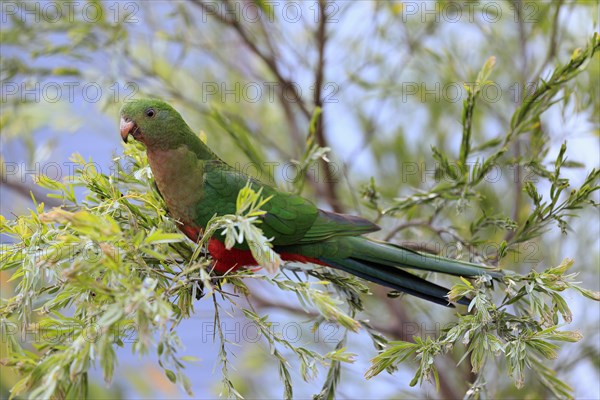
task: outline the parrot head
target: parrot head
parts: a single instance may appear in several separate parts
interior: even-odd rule
[[[157,99],[137,99],[126,102],[121,109],[120,114],[120,134],[126,144],[129,136],[131,136],[136,140],[142,142],[148,147],[173,144],[185,139],[185,135],[191,131],[179,113],[164,101]]]

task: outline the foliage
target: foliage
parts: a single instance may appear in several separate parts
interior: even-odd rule
[[[575,342],[582,338],[578,332],[558,331],[560,317],[566,324],[572,321],[572,315],[566,301],[559,293],[571,287],[589,298],[600,302],[600,293],[587,291],[572,282],[577,274],[565,274],[574,261],[566,259],[559,266],[548,268],[540,273],[533,271],[526,275],[510,274],[504,277],[505,298],[501,305],[494,304],[489,288],[492,282],[489,277],[479,278],[472,283],[462,278],[462,283],[454,286],[449,294],[449,299],[456,300],[466,296],[473,298],[467,310],[473,313],[460,315],[457,321],[448,325],[443,333],[437,339],[413,337],[414,342],[393,342],[374,359],[366,377],[371,377],[412,356],[420,363],[411,387],[433,376],[439,389],[438,374],[433,358],[452,350],[461,341],[467,347],[461,361],[469,356],[473,373],[479,374],[467,393],[467,397],[479,398],[486,385],[482,369],[493,356],[503,355],[510,374],[519,389],[524,386],[524,371],[529,368],[536,372],[541,382],[560,398],[569,398],[572,389],[557,377],[554,371],[546,366],[544,359],[556,359],[558,346],[552,341]],[[418,199],[404,199],[385,212],[396,211],[434,200],[438,196],[461,203],[470,194],[474,194],[473,188],[480,183],[492,164],[507,150],[507,145],[515,136],[535,127],[535,121],[540,121],[540,116],[554,101],[561,84],[576,76],[585,64],[600,47],[599,35],[595,33],[588,47],[582,51],[577,49],[567,64],[556,69],[548,81],[544,81],[540,88],[525,98],[522,105],[515,111],[509,132],[495,142],[502,147],[486,159],[479,160],[471,175],[466,167],[461,168],[462,176],[456,176],[455,192],[447,185],[419,195]],[[570,211],[581,208],[588,204],[596,205],[589,195],[600,188],[597,184],[600,171],[591,170],[580,189],[574,189],[566,196],[560,196],[569,185],[568,180],[561,177],[560,172],[565,163],[566,144],[562,144],[552,172],[539,165],[536,172],[550,183],[550,201],[545,203],[532,182],[527,182],[525,189],[533,203],[533,210],[522,225],[518,226],[509,243],[503,242],[496,257],[502,258],[512,246],[542,234],[550,222],[556,222],[564,234],[567,228],[566,217]],[[478,91],[473,90],[464,104],[463,121],[464,130],[458,165],[465,166],[469,154],[471,121]],[[489,59],[476,79],[477,88],[490,76],[494,59]],[[444,173],[451,173],[450,162],[440,151],[434,148],[434,155],[439,161]],[[480,220],[477,224],[484,224],[490,221]],[[506,310],[509,306],[515,309],[511,312]]]
[[[575,342],[581,339],[581,333],[570,331],[559,331],[559,315],[566,323],[571,322],[571,313],[566,302],[559,293],[568,288],[574,288],[590,298],[600,302],[600,293],[592,293],[570,282],[576,274],[564,275],[572,265],[573,260],[565,260],[560,266],[548,268],[541,273],[532,272],[526,276],[509,276],[504,279],[506,295],[502,305],[496,306],[490,296],[489,279],[481,278],[472,283],[464,279],[462,284],[455,285],[449,295],[454,300],[467,296],[473,298],[467,310],[473,313],[460,315],[457,321],[446,326],[442,335],[435,339],[414,337],[414,342],[390,342],[387,348],[374,359],[366,377],[371,377],[411,357],[419,362],[419,367],[410,385],[421,383],[432,376],[439,388],[439,377],[434,362],[436,356],[458,348],[463,362],[469,355],[473,373],[479,374],[467,393],[467,398],[479,398],[485,389],[484,370],[490,360],[503,355],[509,373],[518,388],[522,388],[525,380],[524,371],[530,368],[538,374],[538,379],[551,390],[557,398],[567,398],[571,396],[571,388],[556,377],[556,373],[545,365],[546,360],[556,359],[559,346],[552,342]],[[466,346],[466,352],[459,347],[460,342]],[[513,305],[515,314],[506,310]]]
[[[267,339],[272,353],[280,361],[280,375],[285,384],[285,397],[293,396],[288,363],[276,347],[283,346],[293,351],[301,361],[303,379],[309,379],[315,375],[317,365],[353,361],[351,354],[340,348],[323,355],[302,347],[296,347],[274,333],[267,318],[237,304],[236,298],[213,284],[208,274],[209,259],[201,255],[202,244],[215,232],[223,228],[228,242],[255,240],[259,249],[268,252],[256,258],[268,262],[279,256],[271,252],[269,243],[256,224],[260,209],[270,198],[263,199],[248,186],[238,195],[237,214],[213,219],[199,245],[194,245],[175,232],[175,224],[165,213],[161,198],[153,187],[145,157],[139,148],[129,147],[125,156],[133,171],[126,171],[117,164],[116,175],[108,176],[89,169],[91,163],[76,155],[71,159],[79,165],[75,176],[62,183],[43,176],[39,181],[40,186],[60,192],[55,195],[63,201],[63,207],[46,211],[42,202],[28,215],[10,221],[2,217],[2,232],[18,239],[14,245],[4,245],[2,251],[2,270],[14,270],[11,279],[18,280],[17,294],[2,305],[0,313],[3,329],[10,341],[10,354],[3,364],[17,369],[25,377],[13,387],[12,396],[27,393],[34,397],[83,397],[87,391],[89,369],[97,364],[103,369],[105,382],[111,383],[116,363],[115,346],[124,346],[133,331],[137,334],[131,350],[142,355],[155,348],[168,380],[180,383],[191,396],[189,378],[183,373],[185,358],[177,354],[180,342],[175,329],[181,320],[193,314],[193,301],[200,284],[210,293],[215,305],[215,326],[220,327],[219,314],[223,306],[215,300],[218,295],[243,311],[248,320],[254,322]],[[280,289],[295,292],[306,309],[313,308],[326,320],[335,321],[349,329],[357,330],[360,324],[340,308],[342,303],[320,288],[330,288],[329,280],[313,281],[294,281],[280,274],[272,278],[243,271],[212,279],[224,279],[233,284],[236,293],[249,294],[241,278],[254,278],[264,280]],[[24,328],[33,322],[45,333],[35,352],[24,349],[14,336],[14,321]],[[219,329],[220,350],[225,394],[241,398],[228,377],[227,341]],[[90,192],[81,204],[73,195],[73,186],[84,185]],[[341,285],[348,290],[355,290],[353,281],[346,281]]]

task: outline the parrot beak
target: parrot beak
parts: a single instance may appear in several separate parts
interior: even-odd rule
[[[127,143],[130,132],[134,126],[135,125],[133,121],[127,120],[123,117],[121,117],[120,122],[120,134],[124,142]]]

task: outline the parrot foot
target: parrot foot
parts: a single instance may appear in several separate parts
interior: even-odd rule
[[[202,299],[205,295],[205,290],[204,283],[201,281],[196,281],[192,287],[192,294],[195,287],[195,296],[196,300],[198,300]],[[221,287],[221,281],[223,280],[216,278],[212,278],[210,283],[220,289]]]

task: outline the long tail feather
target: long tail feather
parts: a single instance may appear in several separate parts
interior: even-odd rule
[[[321,260],[331,266],[372,282],[442,305],[449,307],[454,306],[448,301],[447,294],[449,290],[403,270],[385,265],[372,263],[372,262],[348,258],[343,260],[321,259]],[[471,300],[464,298],[457,303],[467,305]]]
[[[352,258],[373,263],[392,267],[409,268],[442,273],[458,276],[471,277],[486,274],[499,279],[504,275],[499,271],[480,265],[463,261],[446,258],[434,255],[421,253],[395,245],[388,243],[376,241],[362,237],[351,237],[346,239],[349,241],[352,247]]]
[[[344,237],[345,244],[349,246],[351,255],[347,258],[325,257],[319,259],[331,266],[375,283],[439,304],[452,307],[447,298],[448,289],[428,281],[405,270],[412,269],[435,272],[457,276],[472,277],[488,274],[497,280],[504,275],[501,271],[488,267],[472,263],[421,253],[392,244],[373,240],[363,237]],[[462,298],[457,303],[466,305],[470,304],[470,299]]]

